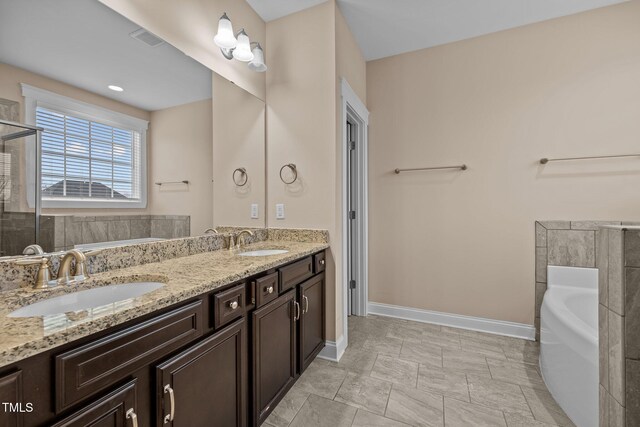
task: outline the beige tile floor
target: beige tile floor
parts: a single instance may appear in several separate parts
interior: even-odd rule
[[[534,342],[470,331],[383,317],[370,316],[366,318],[349,317],[349,346],[339,363],[316,359],[304,373],[263,425],[276,427],[421,426],[497,426],[516,427],[573,426],[546,389],[538,368],[539,346]]]

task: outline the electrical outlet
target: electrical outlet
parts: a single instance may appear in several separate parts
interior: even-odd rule
[[[284,204],[276,204],[276,219],[285,219],[285,213]]]
[[[259,215],[258,204],[251,204],[251,219],[258,219],[259,217]]]

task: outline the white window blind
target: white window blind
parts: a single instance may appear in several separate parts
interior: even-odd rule
[[[54,200],[76,199],[126,201],[140,201],[142,192],[141,183],[141,132],[105,124],[68,113],[38,106],[36,110],[36,125],[45,129],[42,135],[42,177],[41,192],[43,199]]]

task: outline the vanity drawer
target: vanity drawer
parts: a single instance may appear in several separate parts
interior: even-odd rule
[[[59,413],[83,399],[125,378],[137,370],[181,347],[197,338],[203,334],[203,302],[199,300],[95,341],[83,346],[61,354],[55,357],[56,396],[55,400],[56,412]]]
[[[280,292],[284,292],[296,286],[296,285],[309,278],[313,275],[313,268],[312,257],[308,257],[299,261],[298,261],[279,269],[280,277]]]
[[[326,270],[326,265],[325,252],[323,251],[313,256],[314,273],[319,273]]]
[[[246,284],[242,283],[227,290],[214,295],[214,328],[217,329],[245,315],[246,293]]]
[[[273,273],[255,280],[256,284],[256,307],[259,307],[277,298],[279,293],[278,292],[278,272]]]

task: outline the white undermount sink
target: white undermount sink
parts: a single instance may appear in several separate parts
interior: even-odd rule
[[[253,257],[257,257],[273,255],[277,255],[284,254],[289,252],[288,250],[274,249],[265,249],[263,250],[257,250],[249,251],[238,253],[239,256]]]
[[[74,312],[94,308],[121,301],[138,297],[161,288],[165,284],[158,282],[135,282],[133,283],[110,285],[66,294],[43,300],[21,308],[9,313],[8,317],[28,317],[52,315],[70,312]]]

